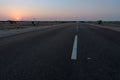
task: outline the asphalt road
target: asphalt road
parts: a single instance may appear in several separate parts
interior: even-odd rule
[[[66,24],[41,31],[37,31],[23,34],[10,37],[2,39],[0,39],[0,80],[120,80],[120,32],[115,31],[108,29],[92,26],[85,24],[72,23],[70,24]],[[76,54],[75,59],[71,58],[72,54]],[[75,36],[77,36],[76,40]]]

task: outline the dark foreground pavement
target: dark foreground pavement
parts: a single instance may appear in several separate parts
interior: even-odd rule
[[[100,28],[97,27],[84,24],[74,24],[70,23],[72,24],[66,24],[56,27],[49,29],[48,29],[41,31],[32,32],[15,36],[10,37],[2,39],[0,39],[0,80],[120,80],[120,32],[117,32],[112,30]],[[77,59],[75,60],[71,60],[72,49],[73,47],[74,38],[76,34],[78,35],[77,54]]]

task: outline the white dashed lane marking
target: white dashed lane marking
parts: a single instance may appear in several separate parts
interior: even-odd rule
[[[71,60],[77,60],[77,45],[78,37],[79,36],[75,35],[74,44],[73,42],[73,47],[72,51]]]

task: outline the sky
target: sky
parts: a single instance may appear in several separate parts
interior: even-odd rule
[[[78,20],[83,20],[88,21],[93,20],[91,21],[98,20],[115,21],[119,20],[120,22],[120,0],[0,0],[0,20],[44,20],[42,21],[47,20],[57,21],[62,20],[71,20],[69,21]]]

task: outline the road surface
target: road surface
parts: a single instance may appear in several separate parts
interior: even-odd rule
[[[115,31],[108,29],[98,27],[86,24],[74,23],[68,23],[70,24],[66,24],[56,27],[54,27],[50,29],[46,29],[42,31],[37,31],[23,34],[6,38],[0,39],[0,80],[120,80],[120,32]]]

